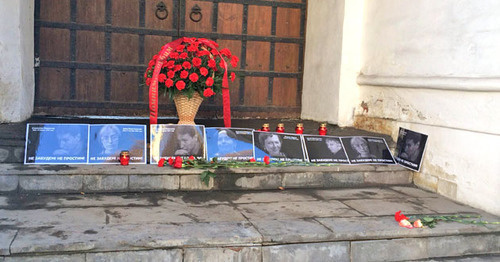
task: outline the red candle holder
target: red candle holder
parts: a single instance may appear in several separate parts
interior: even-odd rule
[[[320,124],[320,126],[318,130],[319,135],[323,135],[323,136],[327,134],[327,128],[325,123],[321,123],[323,124]]]
[[[303,132],[304,128],[302,123],[298,123],[296,126],[295,131],[296,134],[303,134]]]
[[[130,155],[129,151],[125,150],[123,151],[121,151],[120,156],[120,164],[123,165],[129,165]]]
[[[283,123],[279,123],[276,128],[276,132],[280,133],[284,133],[285,131],[284,125]]]
[[[268,122],[267,124],[266,122],[264,125],[263,123],[261,130],[259,131],[269,132],[270,131],[269,126]]]

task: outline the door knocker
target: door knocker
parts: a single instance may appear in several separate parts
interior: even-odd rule
[[[166,6],[163,2],[159,2],[156,6],[156,10],[155,15],[158,19],[163,20],[167,18],[168,16],[168,10]]]
[[[203,16],[201,12],[201,9],[196,3],[192,8],[189,16],[190,18],[193,22],[197,22],[201,21],[201,20]]]

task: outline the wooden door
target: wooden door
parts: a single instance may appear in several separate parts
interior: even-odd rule
[[[203,37],[215,40],[223,47],[227,47],[240,58],[240,66],[237,72],[241,77],[231,85],[232,117],[299,117],[300,109],[306,4],[305,0],[258,1],[246,0],[52,0],[35,0],[35,56],[39,61],[35,70],[35,113],[55,115],[148,115],[148,88],[143,85],[143,73],[150,58],[166,43],[179,37]],[[217,97],[204,102],[199,113],[200,117],[222,116],[221,98]],[[176,116],[175,109],[172,102],[165,97],[160,97],[160,116]]]

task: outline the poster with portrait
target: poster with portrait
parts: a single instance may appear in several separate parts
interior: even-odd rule
[[[253,154],[253,129],[241,128],[232,128],[215,127],[211,128],[205,128],[206,136],[207,159],[210,160],[216,156],[218,160],[229,161],[227,160],[240,161],[247,161],[254,157]]]
[[[263,161],[264,157],[269,156],[271,161],[305,161],[306,158],[301,135],[285,133],[269,132],[254,131],[254,153],[256,161]]]
[[[396,164],[386,142],[384,138],[377,137],[355,136],[350,137],[342,137],[341,140],[343,144],[351,164]]]
[[[187,125],[165,124],[150,125],[150,164],[158,164],[159,159],[180,156],[187,159],[190,155],[199,158],[205,158],[205,131],[203,125]]]
[[[303,135],[305,149],[309,162],[314,163],[330,163],[349,164],[349,162],[343,146],[340,140],[340,137],[331,136],[309,135]]]
[[[88,133],[89,126],[86,124],[45,124],[29,123],[27,126],[25,146],[25,153],[24,164],[87,164]]]
[[[429,135],[427,135],[410,130],[406,129],[400,127],[398,137],[395,153],[395,158],[397,163],[405,167],[418,172],[421,166],[423,155],[425,151],[426,143]]]
[[[129,164],[146,164],[146,125],[116,124],[90,124],[89,149],[89,163],[94,164],[119,164],[120,155],[121,151],[129,151],[130,159]]]

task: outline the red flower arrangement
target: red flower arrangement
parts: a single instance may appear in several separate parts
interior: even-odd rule
[[[165,45],[159,53],[153,56],[144,75],[145,83],[148,87],[151,86],[153,74],[158,59],[165,47],[171,48],[167,58],[162,65],[160,73],[158,76],[158,90],[171,99],[178,94],[184,94],[190,99],[196,91],[203,97],[209,97],[213,95],[222,93],[223,82],[228,73],[227,68],[228,60],[233,68],[236,68],[239,60],[237,56],[232,55],[229,49],[225,48],[218,50],[219,46],[217,43],[211,40],[200,38],[182,38],[177,41],[175,46]],[[230,72],[229,77],[233,82],[236,76],[234,72]]]

